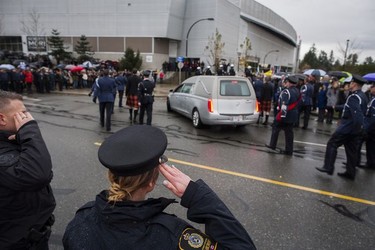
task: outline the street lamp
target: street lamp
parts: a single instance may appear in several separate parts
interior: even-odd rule
[[[201,21],[207,20],[212,21],[215,19],[213,18],[204,18],[200,19],[193,23],[190,27],[187,33],[186,38],[186,54],[185,52],[186,58],[188,58],[188,41],[189,35],[191,30],[194,25]]]
[[[264,57],[263,64],[264,67],[265,63],[265,62],[268,55],[273,52],[279,52],[279,50],[272,50],[268,52],[267,52]]]

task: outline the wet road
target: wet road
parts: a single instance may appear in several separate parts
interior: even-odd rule
[[[277,154],[265,148],[264,144],[270,141],[271,126],[251,125],[242,128],[226,127],[212,127],[199,130],[193,128],[191,121],[175,113],[167,113],[164,99],[158,97],[154,105],[153,125],[165,131],[169,141],[166,154],[170,159],[170,163],[181,169],[193,179],[203,178],[225,202],[247,230],[259,249],[375,249],[375,172],[359,169],[355,182],[340,179],[335,173],[343,170],[342,163],[345,159],[344,149],[339,149],[334,176],[329,176],[316,171],[314,167],[322,165],[327,140],[336,125],[317,124],[312,117],[309,130],[295,129],[295,151],[293,157]],[[83,96],[48,95],[25,99],[27,106],[39,123],[53,159],[54,167],[54,178],[52,184],[57,202],[56,213],[56,222],[50,242],[51,249],[62,249],[61,239],[67,224],[79,207],[93,199],[98,192],[107,188],[106,172],[97,159],[98,146],[110,133],[105,132],[99,125],[97,104],[92,103],[90,98]],[[127,109],[115,107],[112,131],[116,131],[129,125]],[[160,196],[173,197],[161,184],[160,178],[156,189],[150,196]],[[168,211],[186,219],[186,210],[176,204],[169,207]],[[284,148],[283,132],[279,139],[279,147]]]

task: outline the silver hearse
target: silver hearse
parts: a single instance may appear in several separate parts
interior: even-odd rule
[[[203,125],[231,125],[242,126],[256,122],[258,115],[258,108],[254,88],[248,79],[243,77],[229,76],[195,76],[185,80],[173,90],[171,90],[167,98],[167,110],[177,112],[191,119],[194,127],[199,128]]]

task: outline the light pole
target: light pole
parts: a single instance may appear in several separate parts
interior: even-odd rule
[[[279,50],[272,50],[268,52],[267,52],[264,57],[263,63],[263,67],[264,67],[266,59],[269,54],[273,52],[279,52]]]
[[[194,22],[190,27],[187,33],[186,38],[186,54],[185,52],[186,58],[188,58],[188,40],[190,32],[194,25],[201,21],[207,20],[212,21],[215,19],[213,18],[203,18],[201,19],[200,19]]]

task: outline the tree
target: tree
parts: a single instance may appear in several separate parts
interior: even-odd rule
[[[348,59],[350,55],[357,54],[357,58],[358,60],[358,55],[361,53],[360,44],[356,42],[356,40],[355,39],[351,40],[348,39],[345,46],[343,46],[339,43],[338,45],[340,54],[342,55],[343,66],[344,70],[347,62],[348,63],[347,59]],[[353,62],[354,61],[351,61],[351,65]]]
[[[21,28],[21,32],[22,32],[28,36],[32,36],[35,37],[34,43],[36,48],[35,50],[38,54],[40,52],[46,48],[45,33],[44,27],[43,26],[40,21],[40,16],[36,11],[34,8],[28,16],[28,18],[25,22],[25,20],[21,20],[20,22],[22,26]]]
[[[205,51],[208,51],[208,57],[210,61],[209,64],[212,65],[217,69],[219,68],[220,62],[223,57],[223,53],[224,53],[223,49],[225,45],[225,43],[221,41],[222,37],[217,28],[216,31],[212,36],[208,38],[208,43],[206,47]]]
[[[348,57],[347,62],[349,65],[353,66],[357,64],[358,64],[358,56],[355,52],[354,54],[350,54]]]
[[[141,68],[142,64],[142,58],[140,55],[140,53],[138,49],[136,54],[133,49],[129,48],[127,48],[124,54],[124,55],[119,61],[120,68],[121,70],[126,69],[131,70],[135,69],[139,70]]]
[[[310,47],[309,51],[306,53],[300,65],[302,66],[299,66],[303,69],[310,68],[319,68],[319,62],[317,56],[317,50],[315,46],[315,44],[313,44],[312,47]]]
[[[87,41],[87,37],[85,35],[81,35],[80,39],[77,42],[77,44],[74,49],[78,55],[78,61],[82,63],[83,62],[89,60],[91,60],[93,55],[94,55],[94,52],[91,51],[92,48],[89,41]]]
[[[332,49],[330,52],[329,61],[330,65],[333,66],[335,61],[334,53]]]
[[[320,66],[320,67],[318,68],[323,69],[327,71],[330,71],[332,67],[332,66],[329,60],[326,52],[324,51],[320,51],[319,57],[318,58],[318,62]]]
[[[60,34],[57,29],[52,29],[52,33],[51,31],[52,36],[48,37],[48,44],[50,48],[51,52],[49,54],[53,56],[56,59],[57,63],[58,64],[59,64],[61,60],[67,59],[71,58],[71,53],[66,51],[66,49],[69,47],[64,47],[64,43],[62,38],[59,36]]]
[[[242,50],[240,62],[241,60],[243,65],[246,66],[245,64],[248,59],[249,55],[249,51],[250,52],[252,48],[250,38],[246,37],[245,37],[244,41],[240,45],[241,50]]]
[[[370,64],[368,65],[373,64],[375,63],[371,56],[370,57],[366,57],[364,63],[365,64]]]

